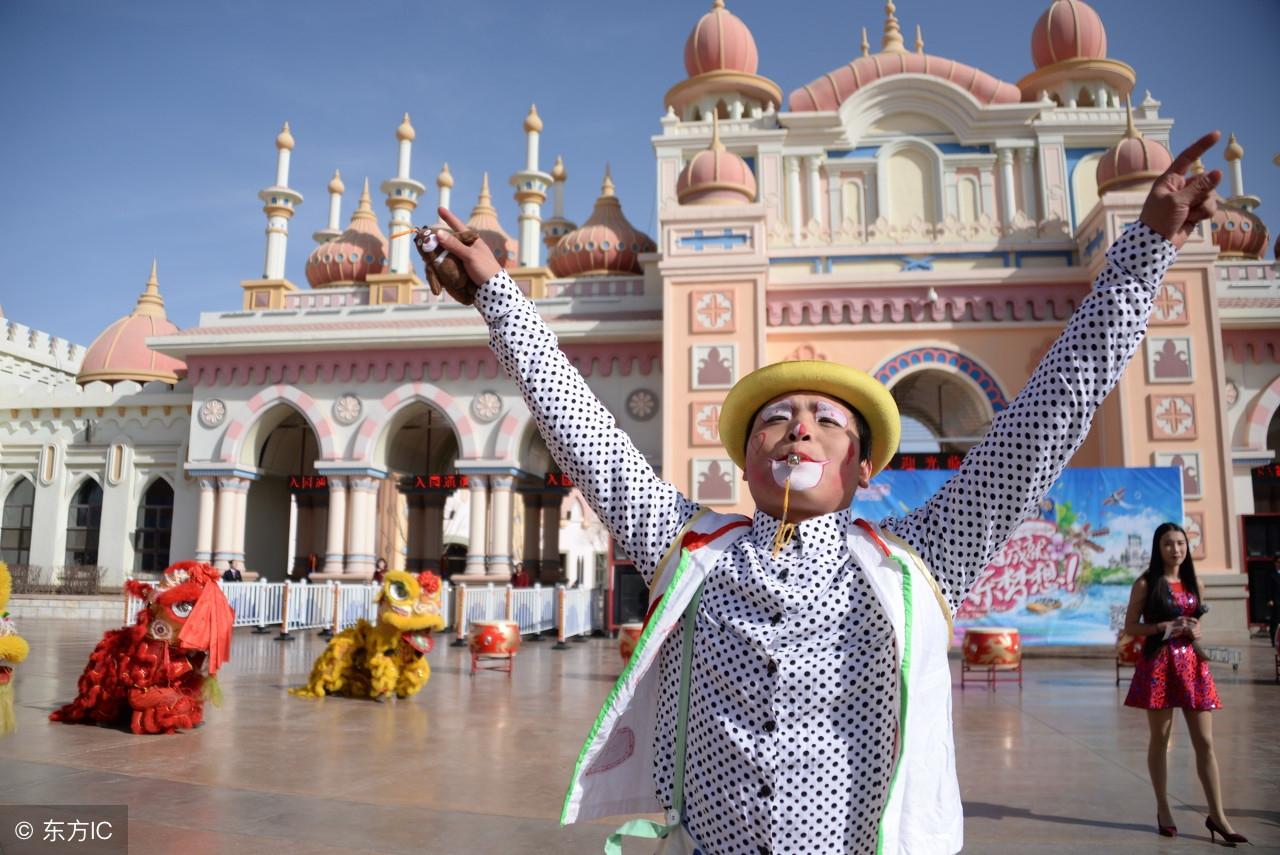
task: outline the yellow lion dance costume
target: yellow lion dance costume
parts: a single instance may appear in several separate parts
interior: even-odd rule
[[[29,651],[28,643],[19,636],[6,608],[12,589],[11,577],[6,564],[0,561],[0,735],[12,732],[16,725],[12,679],[13,675],[13,667],[25,660]]]
[[[307,686],[289,690],[291,694],[302,697],[321,697],[328,694],[384,701],[393,695],[403,699],[416,694],[428,681],[431,672],[425,656],[433,647],[432,630],[444,630],[445,620],[441,613],[441,579],[433,573],[425,572],[415,575],[401,571],[388,572],[374,601],[378,603],[377,624],[363,620],[333,637],[314,665]]]

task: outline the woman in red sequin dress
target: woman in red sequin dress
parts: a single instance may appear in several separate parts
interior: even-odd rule
[[[1218,767],[1212,741],[1211,712],[1222,707],[1209,667],[1199,648],[1199,618],[1207,611],[1183,528],[1169,521],[1156,528],[1148,570],[1134,583],[1127,610],[1124,633],[1144,640],[1143,656],[1137,664],[1125,705],[1147,710],[1150,733],[1148,764],[1157,803],[1157,832],[1165,836],[1177,836],[1167,798],[1167,754],[1174,709],[1182,708],[1196,756],[1197,770],[1211,811],[1206,826],[1225,837],[1229,844],[1246,841],[1232,830],[1221,803]]]

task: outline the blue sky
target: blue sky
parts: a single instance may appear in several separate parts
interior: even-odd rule
[[[432,188],[441,163],[447,160],[456,179],[454,208],[470,211],[484,170],[490,170],[503,224],[514,234],[517,214],[505,179],[523,165],[522,118],[534,100],[544,120],[543,169],[561,152],[568,167],[567,215],[579,223],[587,216],[608,160],[629,218],[652,235],[655,228],[651,135],[658,131],[665,90],[683,78],[683,41],[710,1],[627,3],[560,0],[447,3],[403,0],[175,3],[146,0],[0,0],[0,201],[0,227],[11,249],[0,273],[0,302],[7,317],[86,345],[113,319],[131,309],[155,255],[170,317],[181,326],[194,325],[200,311],[240,307],[240,280],[261,275],[266,223],[256,193],[274,180],[274,136],[287,119],[296,139],[290,183],[306,197],[292,224],[286,276],[304,286],[303,259],[327,214],[326,182],[338,167],[346,180],[343,226],[366,174],[375,186],[395,173],[395,128],[406,110],[417,128],[412,175]],[[1273,0],[1164,0],[1159,4],[1093,0],[1108,29],[1109,53],[1138,70],[1138,92],[1149,88],[1174,120],[1174,149],[1211,127],[1236,132],[1245,147],[1245,189],[1264,198],[1259,214],[1280,228],[1280,170],[1271,161],[1280,148],[1280,122],[1271,93],[1280,77],[1280,4]],[[858,55],[859,27],[867,25],[875,45],[884,5],[870,0],[820,0],[785,5],[774,0],[728,0],[728,7],[751,27],[759,47],[761,73],[777,81],[785,93]],[[922,23],[927,52],[970,63],[1013,83],[1031,70],[1029,32],[1049,0],[901,0],[897,13],[907,34]],[[374,199],[385,231],[387,209]],[[1219,147],[1208,164],[1221,167]]]

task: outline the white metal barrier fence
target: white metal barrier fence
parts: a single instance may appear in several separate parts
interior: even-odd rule
[[[255,627],[261,634],[278,627],[278,639],[290,638],[290,633],[314,628],[337,634],[361,620],[377,621],[375,597],[381,586],[371,583],[340,583],[333,581],[318,584],[261,581],[253,582],[218,582],[235,613],[234,627]],[[522,635],[536,635],[556,629],[558,641],[588,636],[592,630],[592,591],[587,589],[566,589],[562,586],[519,588],[508,586],[454,586],[446,583],[441,589],[445,631],[455,631],[458,643],[464,643],[471,621],[504,619],[517,621]],[[125,623],[131,623],[145,602],[125,593]]]
[[[557,587],[557,647],[562,646],[569,637],[583,642],[592,631],[591,598],[592,590],[580,588],[567,589]]]

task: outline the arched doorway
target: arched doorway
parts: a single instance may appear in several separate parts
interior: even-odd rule
[[[1252,483],[1255,514],[1269,514],[1280,513],[1280,480],[1270,477],[1262,477],[1255,472]],[[1280,460],[1280,409],[1276,409],[1268,423],[1266,435],[1266,447],[1270,452],[1272,461]]]
[[[906,374],[889,389],[902,414],[903,430],[901,452],[962,454],[982,439],[990,428],[993,415],[991,404],[984,395],[962,376],[940,368],[927,368]]]
[[[389,569],[427,570],[448,575],[462,570],[458,562],[449,560],[445,540],[446,519],[455,518],[466,509],[466,480],[456,472],[460,446],[453,425],[444,413],[423,401],[414,401],[397,412],[387,426],[382,454],[387,476],[379,488],[377,535],[374,548],[376,556],[387,559]]]
[[[98,561],[98,551],[103,492],[97,481],[87,478],[75,492],[68,509],[65,554],[65,566],[96,566]]]
[[[246,440],[246,446],[253,449],[253,462],[260,476],[249,485],[244,538],[245,569],[269,580],[280,581],[286,577],[301,578],[323,568],[328,517],[329,492],[326,480],[318,475],[315,464],[319,456],[319,445],[315,432],[302,414],[289,405],[279,404],[263,415]]]
[[[174,489],[164,478],[156,478],[145,491],[139,506],[135,534],[135,573],[152,576],[160,574],[170,564],[170,547],[174,499]]]
[[[0,518],[0,559],[11,567],[29,565],[35,493],[34,483],[23,477],[19,477],[6,496]]]

